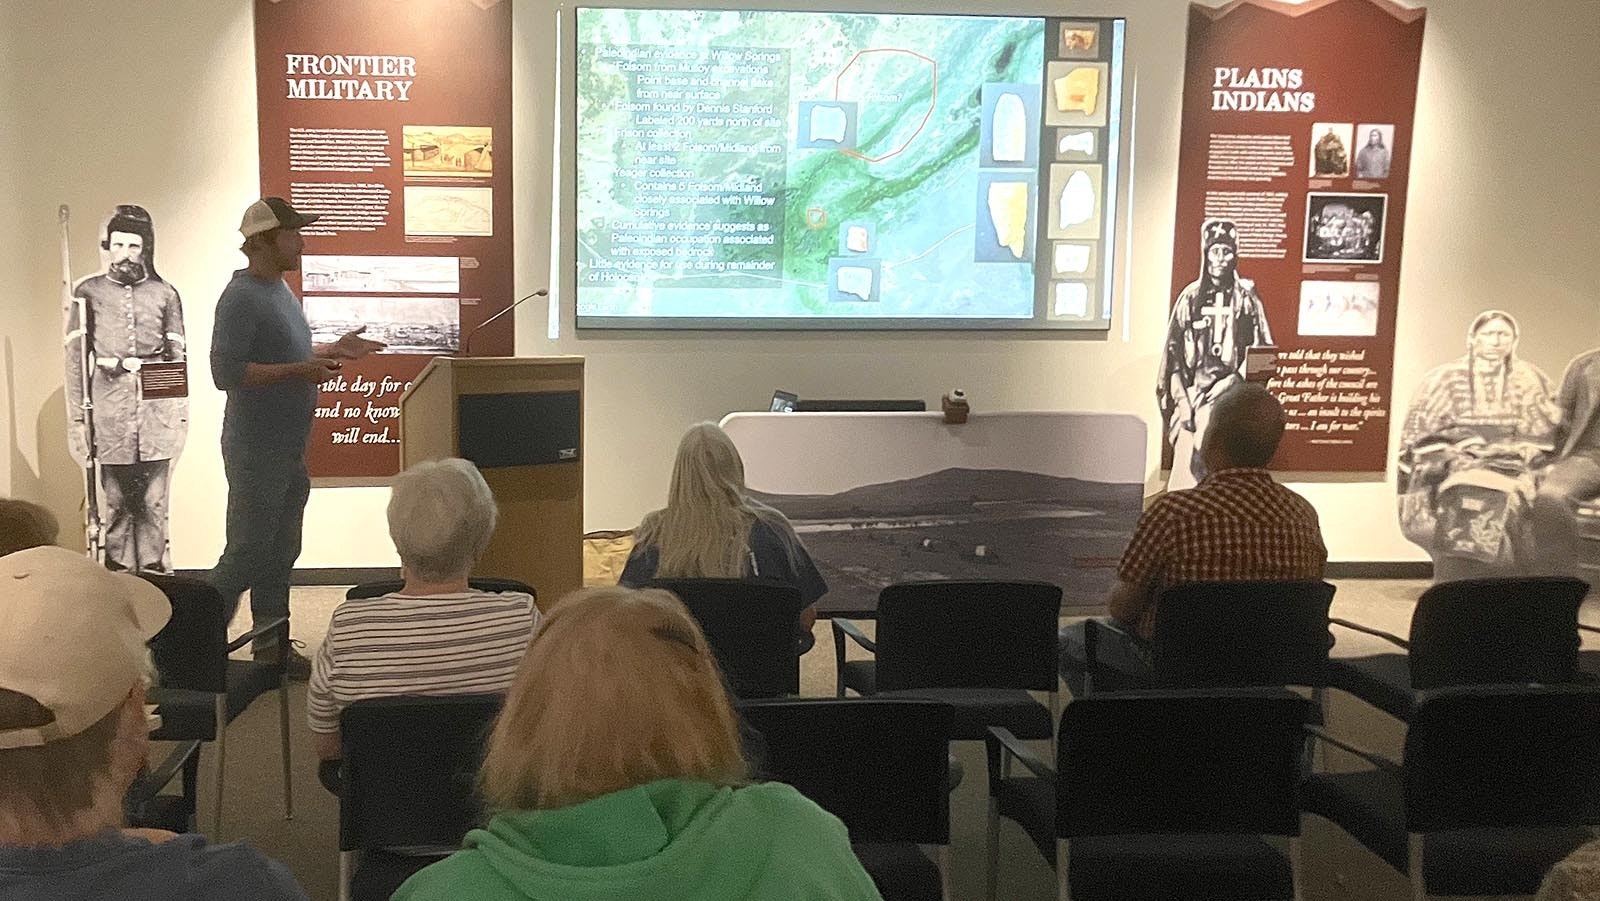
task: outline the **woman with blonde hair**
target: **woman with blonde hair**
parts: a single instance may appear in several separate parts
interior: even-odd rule
[[[481,779],[485,798],[495,814],[486,827],[468,833],[463,850],[411,877],[394,896],[395,901],[553,899],[572,901],[635,898],[760,899],[875,899],[879,894],[853,854],[844,825],[786,784],[750,784],[735,717],[705,638],[682,605],[668,592],[611,587],[581,590],[561,600],[548,614],[525,655],[491,737]]]
[[[667,507],[647,514],[636,531],[636,545],[619,581],[623,585],[637,588],[656,578],[763,578],[796,585],[807,605],[798,624],[807,635],[816,618],[815,601],[827,592],[827,584],[784,514],[750,497],[745,484],[743,461],[729,436],[716,423],[704,422],[691,426],[680,441],[670,483]]]

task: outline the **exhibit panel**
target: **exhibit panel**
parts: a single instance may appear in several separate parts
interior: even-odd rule
[[[1274,467],[1291,472],[1382,472],[1386,467],[1402,241],[1425,12],[1381,0],[1331,0],[1302,4],[1248,0],[1220,7],[1190,6],[1172,269],[1172,305],[1156,389],[1173,489],[1191,486],[1205,474],[1198,454],[1213,402],[1227,389],[1245,378],[1260,378],[1286,407],[1287,433]],[[1256,370],[1246,372],[1251,349],[1256,349]]]
[[[320,220],[302,230],[307,244],[300,271],[285,276],[302,300],[316,342],[331,342],[354,328],[387,345],[381,353],[353,363],[323,385],[308,458],[312,476],[380,480],[398,471],[398,397],[432,355],[505,355],[514,352],[512,315],[484,325],[514,302],[511,3],[456,0],[264,0],[254,4],[261,195],[281,197]]]
[[[1144,421],[1128,414],[1060,413],[976,413],[963,424],[948,424],[940,413],[734,413],[721,422],[743,457],[746,483],[755,497],[786,514],[830,585],[818,611],[839,614],[871,612],[881,589],[895,582],[924,579],[1034,579],[1062,586],[1064,607],[1076,612],[1099,611],[1115,578],[1115,566],[1141,512],[1147,436]]]

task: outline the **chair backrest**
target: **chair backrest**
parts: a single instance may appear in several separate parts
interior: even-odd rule
[[[1600,686],[1495,686],[1459,686],[1423,693],[1409,722],[1404,755],[1405,805],[1408,831],[1423,832],[1474,827],[1497,828],[1552,826],[1584,826],[1600,824]]]
[[[699,623],[734,695],[741,698],[770,697],[799,693],[799,664],[796,649],[796,631],[799,613],[806,606],[797,587],[777,581],[753,579],[657,579],[650,584],[674,593]]]
[[[340,850],[368,850],[387,847],[427,845],[455,846],[481,820],[482,808],[477,791],[477,779],[488,735],[504,699],[499,695],[463,695],[434,697],[404,696],[356,701],[341,712],[342,784],[340,799]]]
[[[140,576],[159,588],[171,603],[172,613],[167,625],[150,640],[149,645],[158,674],[158,684],[164,687],[219,693],[226,691],[228,606],[218,591],[207,582],[187,577],[149,574]]]
[[[952,710],[939,701],[912,700],[808,698],[743,702],[740,710],[747,724],[764,738],[764,760],[758,762],[757,777],[788,783],[845,823],[854,842],[909,842],[940,845],[949,843],[949,766],[948,749]]]
[[[1094,694],[1068,703],[1060,725],[1057,761],[1057,833],[1063,838],[1136,834],[1247,834],[1297,836],[1301,828],[1297,794],[1306,718],[1311,702],[1281,687]]]
[[[1317,687],[1325,685],[1329,647],[1328,612],[1336,587],[1318,580],[1293,581],[1240,581],[1185,583],[1168,588],[1159,595],[1153,644],[1154,682],[1161,687],[1181,688],[1303,685]]]
[[[881,591],[877,606],[876,645],[876,678],[878,690],[929,688],[992,688],[1054,691],[1057,684],[1057,636],[1062,590],[1054,584],[1026,581],[923,581],[892,584]]]
[[[536,599],[537,595],[534,587],[515,579],[491,577],[471,577],[468,581],[471,588],[477,591],[494,593],[509,592],[518,592],[527,594]],[[403,586],[403,580],[379,580],[359,584],[347,589],[346,600],[357,600],[374,598],[399,591]]]
[[[1411,621],[1409,663],[1414,691],[1460,685],[1573,682],[1577,675],[1577,611],[1589,587],[1579,579],[1556,577],[1508,577],[1452,581],[1431,586],[1419,599]]]

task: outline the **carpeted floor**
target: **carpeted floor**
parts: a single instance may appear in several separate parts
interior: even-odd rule
[[[311,737],[304,724],[304,685],[291,688],[290,719],[295,818],[285,821],[278,737],[278,705],[268,697],[258,701],[230,727],[222,839],[245,839],[289,866],[314,900],[336,898],[338,804],[317,782]],[[1326,821],[1307,816],[1304,840],[1304,897],[1310,901],[1407,899],[1409,886],[1401,876]],[[951,747],[968,775],[952,796],[952,856],[957,899],[982,899],[986,796],[982,743],[958,742]],[[1349,581],[1340,583],[1333,613],[1404,635],[1415,598],[1426,585],[1417,582]],[[999,897],[1010,901],[1054,898],[1054,872],[1016,825],[1003,822]],[[1329,703],[1329,727],[1367,748],[1398,757],[1403,731],[1399,724],[1346,695],[1332,691]],[[298,588],[291,599],[295,634],[314,654],[331,610],[344,596],[341,588]],[[831,697],[834,687],[832,632],[822,620],[816,628],[817,646],[802,659],[802,694]],[[215,838],[219,833],[211,819],[215,755],[209,746],[202,754],[200,829]],[[1341,631],[1335,655],[1351,656],[1383,650],[1380,640]],[[1326,761],[1329,767],[1354,767],[1353,759],[1334,755]],[[1600,622],[1600,609],[1585,611],[1585,622]]]

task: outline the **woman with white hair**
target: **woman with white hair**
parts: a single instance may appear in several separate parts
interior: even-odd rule
[[[521,592],[486,593],[473,590],[467,581],[493,534],[497,518],[496,502],[480,473],[471,463],[459,458],[417,464],[395,478],[387,511],[390,535],[400,558],[404,583],[400,591],[377,598],[345,601],[334,610],[325,639],[316,656],[307,694],[307,718],[323,761],[340,757],[339,715],[343,707],[359,699],[405,695],[441,695],[502,692],[509,684],[540,616],[531,596]]]
[[[576,901],[695,898],[704,901],[823,899],[854,901],[881,897],[852,850],[844,824],[784,783],[751,784],[733,709],[704,635],[678,600],[665,591],[609,587],[584,589],[558,601],[530,646],[490,738],[481,776],[484,797],[493,816],[484,828],[468,832],[461,851],[416,873],[393,894],[394,901],[565,899]]]
[[[618,582],[629,587],[643,586],[656,578],[760,578],[796,585],[807,605],[797,625],[808,635],[816,618],[815,601],[826,593],[828,586],[784,514],[748,496],[742,460],[730,437],[715,423],[703,422],[692,426],[681,439],[672,473],[667,507],[647,514],[636,531],[636,545]]]

